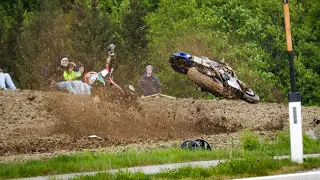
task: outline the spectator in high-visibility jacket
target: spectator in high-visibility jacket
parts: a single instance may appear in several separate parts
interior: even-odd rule
[[[74,69],[76,67],[75,63],[71,62],[67,65],[67,67],[63,74],[65,80],[68,81],[72,81],[81,76],[82,73],[75,72]]]
[[[67,89],[69,93],[70,92],[76,94],[85,94],[89,95],[91,94],[90,89],[91,87],[87,84],[79,80],[75,80],[80,77],[84,71],[84,67],[82,66],[79,67],[79,71],[77,72],[74,71],[75,66],[76,67],[75,63],[71,62],[67,65],[65,72],[64,70],[63,76],[65,81],[61,82],[58,83],[58,87],[63,89]]]

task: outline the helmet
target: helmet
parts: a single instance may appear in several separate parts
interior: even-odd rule
[[[66,67],[69,63],[69,62],[68,58],[64,57],[66,58],[62,58],[61,61],[61,66]]]
[[[108,51],[114,51],[116,46],[114,44],[110,44],[108,47]]]
[[[110,44],[108,47],[108,53],[110,56],[114,56],[115,47],[117,47],[113,44]]]

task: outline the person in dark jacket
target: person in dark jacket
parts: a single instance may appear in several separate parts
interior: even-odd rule
[[[149,64],[146,68],[146,73],[142,76],[140,80],[140,84],[142,92],[142,99],[144,96],[148,96],[161,93],[161,89],[159,80],[153,73],[153,67],[150,65]]]

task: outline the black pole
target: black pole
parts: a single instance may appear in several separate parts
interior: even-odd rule
[[[291,51],[287,52],[289,53],[288,56],[289,54],[289,59],[290,75],[290,80],[291,88],[291,92],[297,92],[296,90],[295,75],[294,63],[293,58],[293,52]]]
[[[291,33],[290,23],[289,6],[289,0],[284,0],[284,11],[285,27],[286,31],[287,47],[289,59],[290,75],[291,92],[296,92],[295,75],[294,63],[293,58],[292,40]]]

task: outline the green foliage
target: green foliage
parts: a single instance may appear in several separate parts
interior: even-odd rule
[[[154,175],[155,177],[161,179],[161,178],[176,179],[181,179],[187,177],[195,179],[203,178],[212,176],[212,173],[209,171],[203,168],[198,167],[194,167],[188,166],[190,167],[185,167],[178,169],[170,170]]]
[[[262,151],[268,155],[272,156],[281,155],[285,155],[290,154],[290,132],[288,131],[278,131],[269,135],[270,136],[265,139],[261,139],[260,141],[257,135],[252,133],[252,132],[245,131],[242,135],[242,147],[247,150],[251,151],[253,150],[257,150]],[[304,152],[305,154],[309,154],[318,153],[319,151],[319,147],[320,141],[318,140],[311,139],[308,135],[304,134],[303,135],[303,144]]]
[[[61,72],[57,71],[58,61],[64,56],[77,63],[84,64],[88,71],[100,71],[104,66],[107,46],[111,43],[117,44],[117,68],[114,74],[120,84],[133,83],[137,84],[146,64],[152,64],[163,86],[164,93],[181,97],[207,98],[206,94],[199,92],[186,76],[180,75],[172,70],[168,61],[170,54],[179,51],[185,51],[198,56],[206,56],[210,58],[224,59],[235,71],[239,78],[251,88],[256,91],[263,102],[286,102],[286,94],[290,91],[289,74],[283,16],[283,6],[281,1],[273,0],[268,1],[262,0],[253,1],[247,0],[209,0],[205,1],[195,0],[159,0],[155,1],[143,0],[124,0],[120,1],[102,0],[85,0],[37,1],[19,0],[0,2],[0,57],[1,55],[0,67],[11,74],[21,88],[34,89],[45,89],[53,80],[58,82]],[[290,5],[290,12],[296,72],[296,80],[297,88],[302,94],[302,105],[319,105],[320,59],[320,47],[319,13],[318,8],[320,4],[317,0],[303,1],[291,0]]]
[[[317,140],[312,139],[311,137],[305,134],[303,134],[303,148],[306,149],[307,149],[307,153],[317,153],[317,149],[318,149],[320,145],[320,141],[319,139]]]
[[[41,12],[24,12],[22,25],[24,30],[21,33],[18,40],[18,47],[20,50],[20,55],[19,62],[17,65],[17,69],[19,73],[19,78],[21,88],[36,89],[42,89],[43,86],[47,78],[42,72],[42,67],[52,68],[56,68],[57,64],[57,54],[61,52],[63,48],[64,40],[66,34],[64,33],[65,25],[63,21],[62,11],[57,10],[57,4],[53,3],[47,5],[44,0],[42,5],[40,3]]]
[[[225,163],[218,165],[217,169],[217,173],[218,172],[222,174],[229,174],[233,175],[242,174],[253,174],[259,176],[261,176],[268,175],[270,171],[277,169],[278,169],[284,165],[282,164],[290,164],[290,160],[287,159],[285,160],[280,161],[270,157],[266,157],[262,158],[262,157],[258,158],[253,156],[249,156],[244,159],[240,159],[238,161],[237,159],[229,161]]]
[[[199,179],[229,179],[245,177],[253,177],[266,175],[270,175],[276,173],[284,173],[295,172],[298,170],[317,168],[320,164],[320,158],[309,158],[305,159],[302,165],[295,163],[291,162],[289,159],[277,160],[270,158],[256,158],[251,156],[241,160],[234,160],[228,161],[224,163],[220,163],[217,167],[208,168],[208,169],[197,167],[185,167],[178,169],[171,170],[167,170],[163,172],[151,175],[144,174],[140,172],[136,173],[125,172],[121,171],[118,173],[113,174],[107,173],[99,173],[93,176],[80,176],[72,179],[182,179],[186,178]],[[285,167],[290,168],[286,171]]]
[[[249,131],[243,131],[241,135],[241,141],[242,147],[246,150],[252,151],[257,150],[259,149],[261,145],[260,142],[259,137],[255,134]]]
[[[110,153],[102,152],[81,152],[71,155],[59,155],[51,159],[43,160],[34,160],[26,162],[3,164],[0,163],[0,177],[10,178],[29,177],[41,175],[58,174],[77,172],[82,172],[98,170],[105,170],[153,164],[160,164],[200,160],[213,159],[220,159],[228,157],[225,150],[216,150],[213,154],[212,152],[203,150],[195,151],[184,150],[179,148],[172,148],[168,149],[156,149],[149,151],[144,151],[130,150],[127,152]]]

